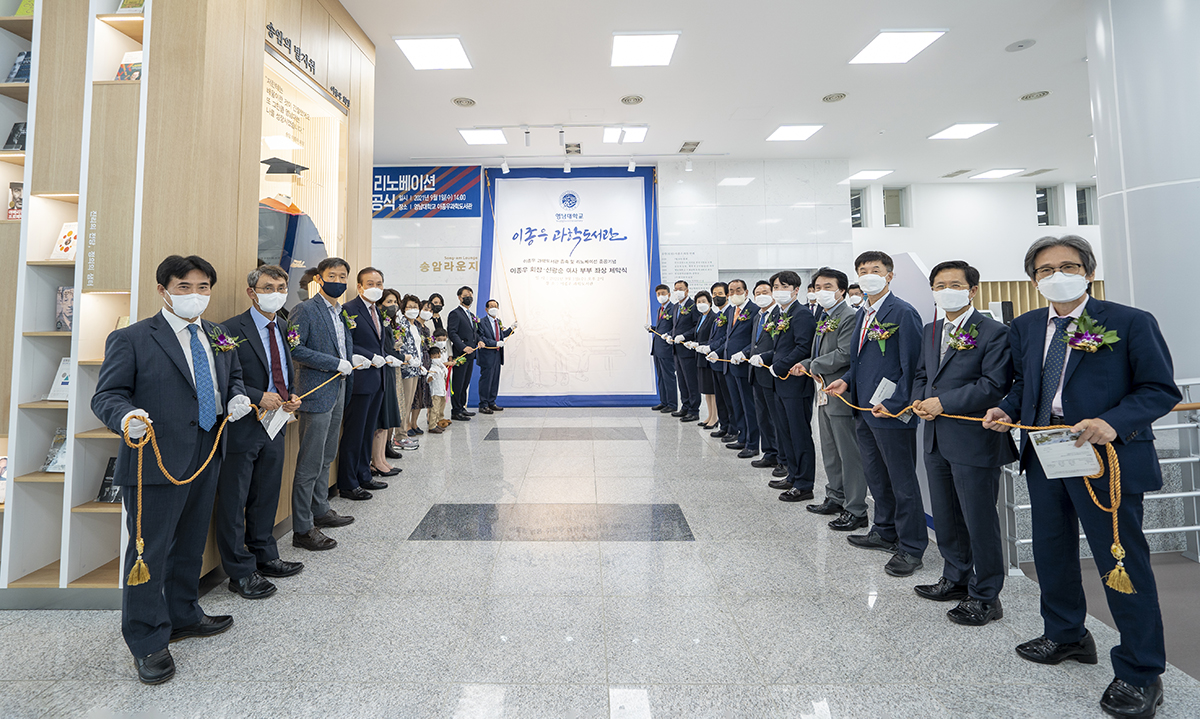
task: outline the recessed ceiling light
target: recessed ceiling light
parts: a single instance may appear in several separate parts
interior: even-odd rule
[[[971,176],[971,179],[998,179],[1021,173],[1025,171],[1024,169],[995,169]]]
[[[846,179],[849,181],[872,180],[878,179],[892,173],[894,170],[865,170],[854,174]]]
[[[623,142],[630,143],[640,143],[644,141],[648,131],[648,127],[643,126],[639,127],[628,127],[624,128],[624,133]]]
[[[998,123],[958,123],[947,128],[929,137],[928,139],[935,140],[958,139],[966,139],[972,137],[996,126]]]
[[[282,135],[276,136],[265,136],[262,138],[264,143],[272,150],[289,150],[302,149],[302,147],[287,137]]]
[[[1045,90],[1028,93],[1019,98],[1020,101],[1033,101],[1047,97],[1050,93],[1050,91],[1043,91]]]
[[[808,139],[824,126],[822,125],[781,125],[765,140],[770,141],[803,141]]]
[[[611,61],[611,67],[660,66],[669,66],[680,32],[645,34],[630,34],[614,33]]]
[[[458,37],[422,38],[393,37],[394,40],[415,70],[462,69],[471,69],[472,66]]]
[[[603,142],[609,144],[614,144],[619,143],[621,138],[622,128],[618,127],[605,127],[603,130]]]
[[[718,182],[718,186],[745,186],[750,184],[754,181],[755,177],[727,177]]]
[[[468,145],[501,145],[508,144],[503,130],[498,128],[491,129],[458,129],[458,131]]]
[[[893,64],[906,63],[943,35],[945,31],[885,31],[879,33],[863,50],[850,60],[850,64]]]

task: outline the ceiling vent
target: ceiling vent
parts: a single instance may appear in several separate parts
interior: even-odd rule
[[[640,105],[644,100],[643,96],[635,94],[623,96],[621,99],[622,104],[629,106]]]
[[[683,144],[678,152],[684,154],[690,154],[696,151],[701,143],[701,141],[690,141],[682,143]]]
[[[1058,168],[1043,168],[1023,174],[1022,177],[1031,177],[1051,172]]]
[[[832,93],[827,95],[822,98],[822,101],[826,103],[834,103],[843,100],[847,97],[846,93],[842,93]]]
[[[1019,99],[1022,101],[1031,101],[1041,99],[1046,97],[1051,93],[1048,91],[1038,91],[1022,95]]]
[[[566,155],[581,155],[581,143],[567,143],[565,147],[566,147]]]
[[[1036,40],[1032,39],[1027,39],[1018,41],[1006,46],[1005,50],[1010,53],[1022,51],[1036,44]]]
[[[943,178],[954,178],[968,173],[973,170],[967,169],[962,169],[947,174],[940,177]]]
[[[468,108],[476,105],[476,101],[467,97],[456,97],[452,99],[452,103],[457,106],[463,108]]]

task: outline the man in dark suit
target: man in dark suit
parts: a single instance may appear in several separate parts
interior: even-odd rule
[[[815,284],[815,277],[814,282],[810,282],[807,287],[806,296],[806,308],[816,321],[823,313],[823,309],[817,300]]]
[[[488,316],[479,322],[479,335],[485,347],[492,348],[479,353],[480,376],[479,391],[480,395],[479,408],[481,413],[490,414],[504,409],[496,405],[501,369],[504,362],[504,342],[515,331],[516,323],[511,327],[504,327],[499,316],[499,305],[497,300],[488,300],[485,306]]]
[[[769,467],[786,472],[786,448],[780,445],[770,412],[774,399],[774,380],[769,369],[774,353],[774,338],[767,329],[778,320],[778,308],[771,295],[771,285],[764,279],[756,283],[753,300],[758,310],[753,320],[749,349],[744,353],[744,359],[730,358],[737,366],[744,362],[750,365],[748,372],[755,417],[759,433],[759,445],[764,456],[755,466]],[[747,447],[739,452],[738,458],[751,458],[757,455],[758,447]],[[737,449],[736,445],[727,445],[730,449]],[[767,462],[772,458],[776,459],[774,463]]]
[[[347,324],[355,353],[370,361],[371,366],[358,372],[352,385],[352,392],[344,410],[343,429],[338,452],[338,488],[340,497],[353,500],[370,500],[372,496],[369,490],[379,490],[389,487],[387,482],[374,479],[371,474],[371,461],[372,443],[383,398],[383,368],[385,364],[396,368],[401,364],[386,347],[382,319],[375,303],[382,297],[384,280],[381,272],[372,266],[359,271],[356,278],[358,297],[344,304],[344,311],[348,318]]]
[[[921,357],[915,373],[912,398],[920,401],[914,411],[925,422],[924,457],[938,549],[944,560],[943,576],[936,584],[915,586],[916,594],[935,601],[960,601],[946,614],[952,622],[979,627],[1004,616],[999,597],[1005,574],[1002,539],[997,508],[1001,467],[1017,459],[1010,435],[990,432],[976,422],[938,417],[943,413],[977,417],[1001,401],[1012,385],[1012,366],[1006,325],[976,313],[970,305],[979,288],[979,272],[964,261],[946,261],[935,266],[930,276],[935,301],[946,317],[925,326],[921,344]]]
[[[235,345],[223,327],[200,319],[217,278],[212,265],[198,256],[169,256],[156,269],[157,290],[165,306],[161,312],[109,335],[91,410],[112,431],[139,440],[153,424],[164,467],[177,480],[189,479],[208,459],[220,432],[222,413],[233,423],[251,412],[251,401],[245,394]],[[140,558],[149,570],[148,582],[124,586],[122,601],[122,632],[142,683],[157,684],[169,680],[176,672],[167,642],[219,634],[232,626],[232,616],[207,616],[198,603],[202,560],[223,453],[220,446],[205,469],[189,483],[175,486],[161,471],[148,446],[141,466],[142,486],[139,493],[137,451],[121,443],[113,483],[121,487],[127,515],[128,542],[123,567],[126,577]],[[136,546],[139,530],[145,547]]]
[[[680,418],[682,422],[698,421],[700,395],[695,358],[685,344],[695,340],[697,317],[694,301],[689,297],[689,289],[687,281],[679,280],[674,285],[674,289],[671,299],[675,307],[674,320],[670,335],[674,353],[676,375],[679,385],[681,407],[671,415]]]
[[[708,426],[704,429],[713,431],[710,436],[723,436],[732,428],[732,410],[728,389],[725,378],[728,363],[709,361],[706,357],[717,348],[723,347],[726,339],[729,319],[728,288],[727,282],[716,282],[710,289],[712,300],[712,323],[707,339],[697,338],[698,344],[697,350],[701,361],[713,372],[715,397],[719,422],[714,429],[712,417],[708,419]]]
[[[793,366],[810,357],[816,326],[815,319],[797,296],[802,280],[796,272],[788,270],[777,273],[770,279],[774,299],[780,310],[774,328],[767,328],[774,336],[775,347],[771,363],[767,365],[774,382],[773,420],[778,444],[785,447],[787,476],[781,480],[792,485],[778,496],[781,501],[794,502],[812,499],[815,480],[815,451],[811,426],[815,386],[809,381],[798,382],[791,378],[790,371]]]
[[[928,543],[928,532],[916,471],[916,426],[911,412],[902,412],[910,406],[911,389],[920,354],[921,319],[914,307],[889,292],[894,264],[888,254],[870,250],[857,257],[855,266],[869,305],[859,314],[850,368],[841,380],[831,383],[829,390],[838,394],[849,392],[850,401],[860,407],[872,407],[872,413],[858,416],[857,432],[867,483],[875,502],[874,525],[867,534],[847,537],[852,546],[892,553],[884,571],[893,576],[909,576],[923,566],[922,557]],[[887,395],[884,380],[894,385],[888,398],[872,403],[877,394]],[[888,417],[883,411],[903,417],[898,419]]]
[[[671,334],[674,324],[675,307],[670,301],[670,289],[664,284],[660,284],[655,289],[658,306],[654,323],[645,325],[648,332],[653,332],[651,354],[654,360],[656,373],[656,383],[659,402],[651,410],[666,413],[676,413],[679,402],[676,381],[675,360],[672,344],[673,338]]]
[[[473,303],[474,294],[472,288],[463,285],[458,291],[459,306],[450,312],[447,321],[447,329],[454,357],[467,356],[465,362],[452,369],[452,420],[467,421],[477,413],[466,410],[467,396],[475,363],[474,355],[476,351],[484,346],[479,336],[479,322],[470,308]]]
[[[303,563],[281,560],[273,533],[280,492],[284,455],[284,432],[281,427],[273,439],[260,421],[234,423],[227,428],[226,455],[219,474],[215,529],[217,544],[225,573],[229,576],[229,589],[250,600],[272,596],[277,588],[266,577],[290,577],[303,570]],[[263,264],[249,274],[247,292],[253,307],[221,324],[242,340],[237,349],[246,393],[260,411],[293,413],[302,405],[294,393],[294,376],[287,339],[288,325],[279,312],[287,298],[288,275],[280,266]]]
[[[707,357],[726,369],[725,380],[729,394],[733,425],[724,436],[718,435],[718,439],[723,439],[727,447],[741,451],[749,450],[757,455],[760,445],[760,436],[750,378],[750,368],[745,361],[752,352],[754,329],[757,321],[758,307],[750,301],[746,283],[739,278],[729,282],[730,301],[723,344],[713,348]],[[774,465],[775,455],[771,453],[763,457]],[[728,360],[721,363],[717,363],[717,359]]]
[[[1038,239],[1025,254],[1025,271],[1051,306],[1016,317],[1008,336],[1014,362],[1014,383],[1006,398],[987,412],[985,427],[1006,433],[999,421],[1037,426],[1067,425],[1080,434],[1075,446],[1112,444],[1121,468],[1121,494],[1117,517],[1124,567],[1135,593],[1127,594],[1109,588],[1104,591],[1122,642],[1110,651],[1115,677],[1102,696],[1101,709],[1114,716],[1152,717],[1163,698],[1161,675],[1166,666],[1163,627],[1148,545],[1142,530],[1143,494],[1163,486],[1151,425],[1180,402],[1169,351],[1153,315],[1134,308],[1089,297],[1087,292],[1096,270],[1096,259],[1087,240],[1070,235]],[[1098,499],[1108,505],[1111,466],[1095,481],[1080,477],[1049,479],[1026,432],[1022,430],[1020,455],[1030,491],[1034,559],[1038,568],[1044,635],[1016,647],[1019,655],[1036,663],[1057,664],[1070,657],[1088,665],[1097,663],[1095,642],[1085,627],[1086,609],[1079,559],[1078,527],[1081,523],[1100,575],[1114,571],[1112,515],[1096,507],[1084,483],[1090,481]]]

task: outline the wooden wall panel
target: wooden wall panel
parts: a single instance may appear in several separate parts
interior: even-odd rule
[[[32,167],[31,186],[26,193],[78,193],[83,124],[89,6],[89,0],[56,0],[44,4],[41,10],[41,26],[40,43],[36,60],[38,64],[38,86],[36,127],[32,139]]]
[[[352,116],[357,111],[354,105],[359,98],[353,96],[357,90],[351,83],[351,67],[354,56],[360,54],[353,42],[343,29],[336,22],[329,22],[328,66],[327,85],[331,90],[335,88],[344,95],[350,95]]]
[[[1014,316],[1018,316],[1034,309],[1048,306],[1048,303],[1041,295],[1030,281],[986,281],[980,283],[980,289],[973,304],[977,309],[987,309],[990,302],[1009,301],[1013,303]],[[1098,299],[1105,299],[1103,279],[1092,282],[1092,295]]]
[[[88,169],[87,217],[95,217],[95,229],[86,229],[84,238],[91,232],[95,232],[95,247],[85,243],[81,261],[87,262],[94,249],[94,261],[84,269],[83,291],[130,291],[138,130],[140,82],[98,82],[94,85],[90,135],[94,140],[90,145]]]
[[[330,21],[328,13],[318,0],[303,0],[302,17],[302,30],[300,36],[302,49],[315,63],[315,73],[310,74],[322,87],[328,87],[327,83],[329,64],[329,35]]]
[[[321,4],[325,7],[329,14],[332,22],[337,24],[346,33],[359,49],[365,59],[373,66],[375,62],[376,48],[374,44],[338,0],[320,0]]]
[[[20,221],[0,221],[0,284],[6,288],[15,288],[11,294],[15,294],[19,260]],[[9,415],[7,410],[10,400],[13,352],[9,351],[0,352],[0,407],[6,408],[0,414],[0,437],[8,438],[9,430]],[[9,311],[0,312],[0,337],[13,338],[15,317],[11,309],[11,298],[8,307]],[[10,469],[9,476],[14,476],[14,472]],[[10,483],[8,491],[12,491]]]
[[[260,26],[260,36],[265,38],[265,32],[266,23],[272,23],[275,28],[282,31],[285,37],[289,37],[295,42],[301,39],[303,24],[302,16],[303,12],[303,0],[266,0],[265,20]]]
[[[349,131],[348,201],[346,231],[346,260],[357,269],[371,264],[371,189],[373,173],[374,103],[374,65],[361,55],[356,55],[352,78],[354,89],[352,100]]]

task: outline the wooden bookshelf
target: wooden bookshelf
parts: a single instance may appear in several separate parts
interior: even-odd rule
[[[26,82],[19,83],[13,82],[0,83],[0,95],[6,96],[24,103],[28,103],[29,99],[29,90],[30,84]]]
[[[81,360],[77,361],[79,366],[99,366],[103,364],[103,358],[95,359]]]
[[[48,409],[67,410],[69,405],[67,401],[55,401],[44,400],[20,404],[18,406],[19,409]]]
[[[8,584],[9,588],[59,588],[60,560],[55,561]]]
[[[24,166],[26,153],[20,150],[5,150],[0,152],[0,162],[4,162],[15,165]]]
[[[114,514],[120,514],[122,510],[122,503],[113,503],[92,501],[74,507],[70,510],[74,513]]]
[[[30,332],[23,332],[22,335],[26,337],[61,337],[70,338],[72,334],[71,331],[34,331]]]
[[[115,558],[106,564],[73,581],[68,583],[68,588],[78,588],[82,589],[95,588],[119,588],[121,562],[119,558]]]
[[[79,196],[78,193],[34,193],[33,196],[69,203],[78,204],[79,200]]]
[[[61,472],[35,472],[15,477],[14,481],[18,483],[52,483],[62,484],[65,480],[65,473]]]
[[[75,263],[75,260],[57,259],[47,259],[45,260],[29,260],[25,263],[30,266],[64,267],[74,267]]]
[[[110,26],[138,43],[143,43],[144,23],[144,18],[143,14],[128,13],[98,14],[95,19]]]
[[[10,16],[0,17],[0,28],[16,35],[26,40],[32,40],[33,30],[33,15],[27,16]]]
[[[5,503],[0,503],[0,514],[3,514],[4,512],[5,507]]]
[[[104,427],[99,428],[76,433],[75,436],[78,439],[120,439],[121,436]]]

